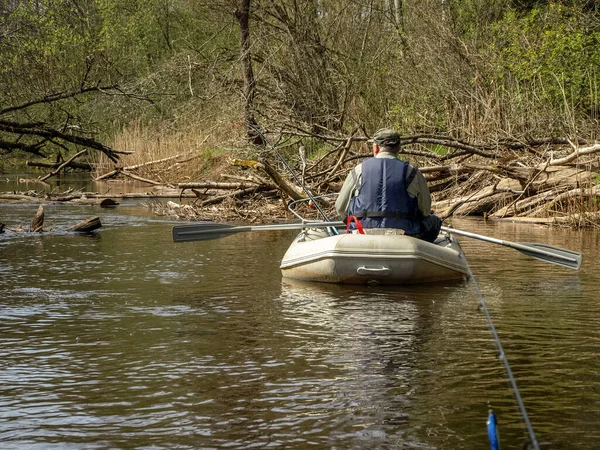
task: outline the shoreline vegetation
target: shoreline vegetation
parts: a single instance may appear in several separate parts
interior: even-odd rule
[[[349,171],[371,152],[366,140],[381,127],[395,128],[403,135],[401,157],[422,170],[432,191],[434,211],[441,216],[466,215],[569,227],[600,227],[600,4],[582,0],[546,3],[511,0],[459,2],[346,2],[219,0],[203,5],[186,2],[138,2],[86,0],[79,5],[43,0],[36,2],[9,2],[0,12],[0,170],[23,166],[30,175],[21,191],[0,193],[0,202],[72,202],[95,205],[106,199],[139,198],[156,213],[182,219],[260,223],[297,220],[287,204],[297,202],[297,212],[307,219],[321,219],[288,169],[276,155],[275,148],[332,219],[335,195]],[[88,173],[98,192],[59,191],[47,182],[69,171]],[[119,179],[147,186],[143,193],[113,193],[110,182]]]
[[[442,217],[453,215],[473,215],[487,218],[573,227],[596,227],[600,221],[597,198],[600,193],[598,174],[600,144],[581,141],[576,144],[560,138],[544,139],[528,142],[505,141],[494,146],[471,143],[442,136],[418,135],[403,137],[402,157],[418,165],[428,181],[434,199],[433,210]],[[178,154],[152,161],[125,166],[118,164],[98,170],[93,178],[97,182],[118,178],[131,180],[148,186],[147,191],[138,193],[84,192],[75,191],[51,192],[43,188],[49,175],[60,176],[60,169],[82,170],[73,157],[64,164],[47,164],[42,167],[51,170],[50,174],[22,181],[41,185],[42,189],[24,192],[0,193],[0,201],[63,202],[99,205],[104,199],[141,198],[155,213],[187,220],[241,220],[264,223],[294,219],[287,206],[290,201],[298,202],[298,212],[307,219],[319,219],[314,208],[309,207],[308,197],[285,169],[278,167],[272,156],[258,153],[239,160],[240,153],[235,151],[224,152],[207,163],[206,174],[193,181],[178,183],[172,169],[204,157],[202,150],[194,154]],[[365,137],[350,136],[344,139],[334,138],[322,139],[331,149],[316,158],[308,159],[301,152],[295,157],[288,155],[294,172],[332,218],[335,195],[347,174],[361,159],[370,156]],[[294,133],[290,146],[295,148],[308,134]],[[426,146],[444,147],[444,153],[432,153]],[[28,162],[27,167],[40,166]]]

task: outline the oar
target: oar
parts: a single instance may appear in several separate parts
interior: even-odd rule
[[[345,223],[341,222],[311,222],[297,223],[250,226],[235,226],[227,224],[217,223],[198,223],[179,225],[174,226],[172,230],[173,242],[185,242],[218,239],[238,233],[255,231],[292,230],[308,228],[317,228],[344,227]]]
[[[447,227],[441,227],[442,230],[453,234],[460,235],[477,239],[484,241],[498,244],[515,249],[524,254],[539,260],[576,270],[580,268],[582,260],[582,254],[572,251],[538,243],[517,243],[476,234]]]

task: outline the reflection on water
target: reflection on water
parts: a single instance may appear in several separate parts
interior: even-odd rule
[[[289,232],[244,233],[213,241],[173,245],[168,224],[129,204],[112,210],[48,205],[45,210],[57,231],[40,235],[0,234],[0,439],[3,448],[308,448],[380,448],[467,449],[488,447],[485,426],[488,404],[498,413],[502,448],[521,448],[526,440],[525,429],[486,322],[469,284],[367,288],[292,282],[280,278],[279,263],[294,235]],[[460,239],[484,294],[539,441],[551,443],[551,448],[594,448],[599,440],[600,396],[598,389],[598,282],[594,272],[598,236],[591,232],[550,231],[540,228],[462,220],[455,227],[510,240],[542,242],[584,252],[583,271],[574,272],[535,261],[509,249],[473,240]],[[104,226],[94,237],[60,232],[66,224],[91,215],[100,215]],[[2,221],[11,225],[34,215],[37,206],[1,205]]]
[[[50,172],[50,169],[40,169],[33,173],[25,173],[10,171],[4,173],[0,173],[0,192],[12,192],[42,191],[59,193],[70,189],[83,192],[97,192],[114,194],[121,193],[135,193],[146,192],[150,190],[147,183],[118,180],[106,180],[94,181],[94,177],[101,174],[94,175],[86,172],[73,172],[61,173],[42,182],[37,181],[36,179],[45,175]]]

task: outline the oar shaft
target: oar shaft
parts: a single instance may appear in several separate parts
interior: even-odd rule
[[[194,223],[173,226],[172,235],[174,242],[184,242],[206,240],[217,239],[239,233],[254,231],[300,230],[306,228],[322,228],[341,227],[345,226],[343,222],[309,222],[267,225],[245,226],[235,226],[219,223]]]
[[[499,244],[519,251],[531,257],[573,269],[578,270],[581,264],[582,255],[579,253],[542,244],[528,243],[517,243],[498,239],[452,228],[444,227],[440,230],[454,234],[473,238],[488,242]]]
[[[505,245],[505,242],[502,240],[486,236],[476,234],[465,231],[455,229],[442,226],[441,229],[442,231],[449,232],[455,234],[473,238],[485,241],[502,245]]]

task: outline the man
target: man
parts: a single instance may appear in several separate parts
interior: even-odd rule
[[[392,129],[382,129],[377,132],[372,140],[373,157],[362,162],[349,173],[340,192],[335,205],[338,215],[346,219],[353,216],[359,220],[363,228],[390,228],[403,230],[404,234],[432,242],[436,239],[441,227],[441,220],[431,213],[431,197],[425,178],[419,170],[397,157],[400,147],[400,135]],[[351,223],[350,228],[356,227]]]

